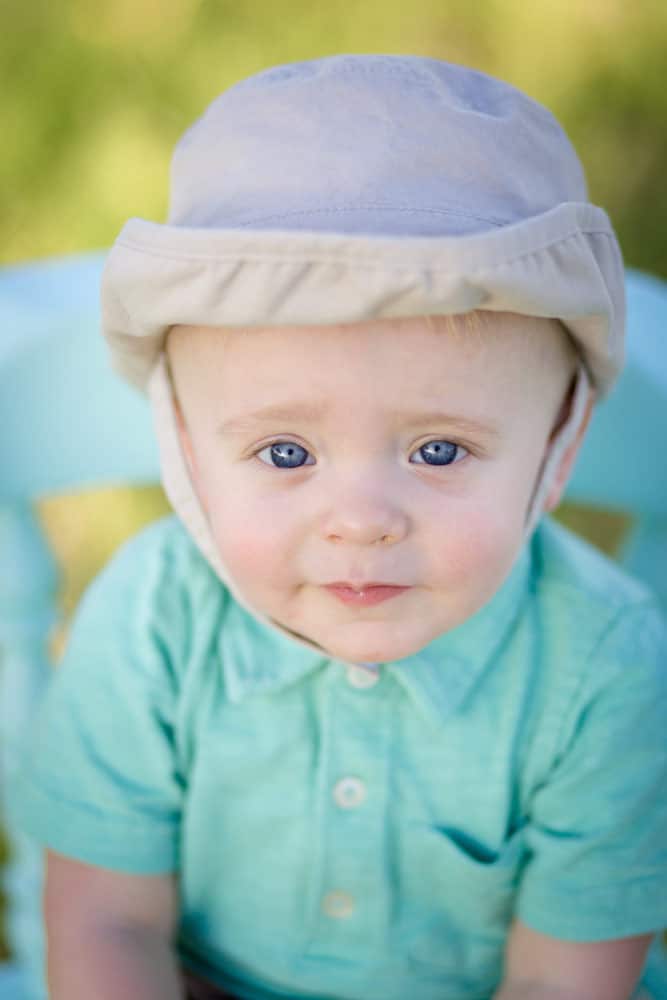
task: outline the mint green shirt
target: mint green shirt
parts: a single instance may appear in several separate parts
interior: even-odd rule
[[[489,1000],[501,978],[504,943],[513,914],[542,933],[582,942],[651,932],[667,924],[667,684],[665,626],[650,595],[607,560],[548,519],[541,525],[501,589],[477,615],[406,660],[379,665],[375,672],[326,658],[254,619],[233,600],[175,519],[168,517],[129,541],[92,585],[79,608],[65,658],[44,701],[12,809],[25,830],[56,851],[96,865],[138,874],[178,871],[183,899],[178,948],[183,962],[242,998],[306,997],[383,1000]]]

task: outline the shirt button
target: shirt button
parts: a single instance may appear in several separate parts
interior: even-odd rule
[[[373,686],[379,681],[379,670],[353,665],[349,665],[346,670],[346,677],[349,684],[354,687],[360,689],[365,689]]]
[[[342,891],[332,891],[325,895],[322,901],[322,910],[328,916],[335,919],[347,919],[352,913],[355,905],[353,897],[347,893]]]
[[[350,809],[358,806],[366,799],[366,788],[364,784],[360,779],[353,777],[346,777],[341,779],[334,785],[333,792],[334,800],[339,807],[346,809]]]

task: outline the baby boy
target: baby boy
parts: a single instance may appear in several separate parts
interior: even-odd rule
[[[166,490],[177,514],[128,542],[87,592],[46,703],[15,800],[24,826],[48,848],[45,900],[49,983],[54,1000],[164,1000],[230,996],[252,1000],[629,1000],[638,985],[652,936],[667,920],[666,883],[664,623],[650,594],[543,514],[558,504],[596,397],[608,391],[622,365],[624,267],[606,213],[589,203],[579,161],[553,116],[508,85],[459,66],[417,57],[345,56],[269,69],[218,97],[175,149],[169,224],[130,220],[109,255],[103,286],[103,322],[116,368],[152,398]]]

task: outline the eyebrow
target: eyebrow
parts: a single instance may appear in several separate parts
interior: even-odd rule
[[[404,412],[397,415],[409,425],[415,427],[437,424],[446,425],[447,429],[461,435],[475,437],[482,436],[492,441],[499,439],[501,431],[493,424],[440,411],[428,412],[419,411],[414,413]]]
[[[327,409],[323,403],[303,403],[268,405],[250,413],[230,418],[219,425],[218,435],[232,435],[253,432],[263,424],[298,420],[313,423],[322,419]],[[493,441],[500,436],[499,430],[493,424],[439,411],[419,411],[397,411],[392,414],[397,421],[415,427],[437,424],[441,424],[459,434],[475,436],[482,435]]]
[[[254,430],[258,425],[264,423],[297,420],[315,422],[321,419],[325,412],[325,406],[316,403],[284,404],[266,406],[252,412],[228,419],[219,425],[218,434],[232,434],[243,433]]]

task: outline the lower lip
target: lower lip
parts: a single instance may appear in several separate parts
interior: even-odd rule
[[[397,596],[407,591],[410,587],[396,586],[370,586],[359,591],[345,585],[327,585],[326,590],[345,604],[357,607],[367,607],[375,605]]]

